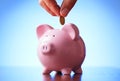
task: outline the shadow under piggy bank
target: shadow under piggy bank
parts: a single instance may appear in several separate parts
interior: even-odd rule
[[[71,76],[70,75],[66,75],[56,74],[55,75],[53,78],[51,75],[43,75],[43,81],[81,81],[81,78],[82,74],[75,74]]]

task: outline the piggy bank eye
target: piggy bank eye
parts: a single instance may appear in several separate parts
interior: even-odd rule
[[[55,35],[52,36],[55,37]]]

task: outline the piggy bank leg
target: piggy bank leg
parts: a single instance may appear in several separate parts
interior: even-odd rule
[[[82,70],[81,67],[75,70],[73,70],[75,73],[82,74]]]
[[[65,68],[61,70],[62,74],[65,75],[70,75],[70,74],[72,70],[71,68]]]
[[[51,72],[51,70],[45,69],[44,68],[43,74],[50,74]]]

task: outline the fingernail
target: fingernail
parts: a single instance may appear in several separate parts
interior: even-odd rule
[[[67,15],[69,11],[67,8],[65,8],[60,11],[60,15],[65,16],[63,17],[67,16]]]

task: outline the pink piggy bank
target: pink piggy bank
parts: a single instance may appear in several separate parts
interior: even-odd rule
[[[51,71],[55,71],[60,72],[63,74],[70,74],[72,70],[73,71],[76,73],[82,73],[81,64],[83,63],[85,56],[85,45],[82,39],[79,35],[79,31],[77,27],[73,24],[69,23],[71,24],[65,24],[61,30],[57,29],[52,29],[54,28],[50,26],[46,24],[45,24],[38,26],[37,31],[37,35],[39,40],[38,51],[38,56],[41,63],[43,64],[44,68],[43,74],[50,74]]]

